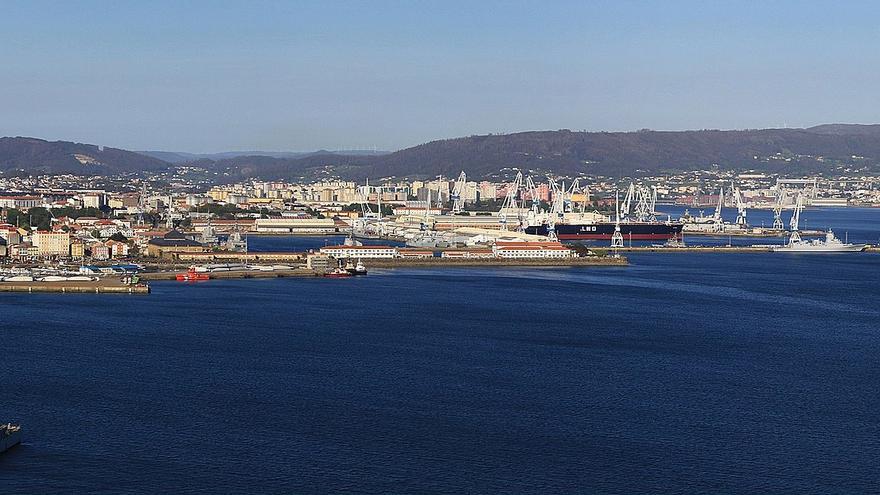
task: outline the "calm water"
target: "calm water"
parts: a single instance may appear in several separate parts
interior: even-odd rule
[[[805,256],[772,254],[634,255],[628,268],[431,270],[377,270],[361,279],[213,281],[199,284],[155,283],[151,296],[3,295],[0,417],[25,423],[26,444],[0,457],[1,493],[389,493],[863,493],[880,491],[880,286],[880,254]]]

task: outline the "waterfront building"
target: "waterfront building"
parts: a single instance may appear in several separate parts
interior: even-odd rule
[[[364,258],[381,259],[392,259],[398,256],[398,248],[391,246],[377,246],[373,245],[353,246],[348,246],[343,245],[339,246],[326,246],[321,248],[320,253],[328,255],[338,259]]]
[[[147,255],[153,257],[173,257],[175,253],[196,253],[205,251],[205,247],[200,243],[188,238],[179,231],[173,230],[161,237],[150,239],[147,243]]]
[[[488,259],[495,258],[495,254],[493,250],[488,248],[475,248],[473,249],[467,249],[445,250],[441,253],[441,258],[456,259]]]
[[[428,249],[412,248],[398,248],[398,257],[405,259],[425,259],[434,257],[434,252]]]
[[[493,246],[493,252],[496,258],[511,259],[538,258],[567,258],[572,256],[572,251],[567,247],[558,242],[496,242]]]
[[[306,267],[309,269],[319,271],[328,271],[331,267],[331,258],[328,254],[314,253],[309,253],[306,258]]]

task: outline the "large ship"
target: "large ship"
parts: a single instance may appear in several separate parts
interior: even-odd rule
[[[835,236],[833,232],[829,229],[824,240],[817,239],[809,240],[802,240],[799,236],[795,236],[785,245],[774,248],[774,251],[779,252],[804,253],[831,253],[854,252],[859,252],[863,251],[867,248],[867,244],[854,244],[842,241]]]
[[[0,424],[0,453],[4,452],[8,449],[20,443],[21,441],[21,426],[10,423]]]
[[[620,222],[620,231],[624,240],[668,240],[681,238],[683,224],[674,222],[631,222]],[[615,222],[604,221],[604,222],[554,224],[554,229],[558,240],[611,240],[616,226]],[[525,227],[525,233],[545,236],[549,235],[550,229],[546,224]]]
[[[610,241],[618,224],[604,215],[593,213],[564,213],[552,226],[556,236],[559,240],[605,240]],[[682,222],[668,221],[649,221],[623,220],[618,223],[624,241],[665,240],[680,239],[683,227]],[[551,229],[550,224],[545,217],[538,221],[534,221],[535,216],[530,216],[529,225],[524,227],[524,233],[545,236],[550,235]]]

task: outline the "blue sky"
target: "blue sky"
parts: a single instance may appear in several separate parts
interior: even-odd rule
[[[398,149],[435,139],[485,133],[558,128],[605,130],[793,127],[832,122],[878,123],[880,83],[880,2],[658,2],[452,2],[361,2],[159,1],[53,2],[0,0],[0,135],[21,135],[95,143],[127,148],[204,152],[230,150],[296,150],[356,148]]]

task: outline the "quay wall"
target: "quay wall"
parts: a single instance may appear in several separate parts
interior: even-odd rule
[[[75,281],[65,282],[0,282],[0,292],[48,293],[83,293],[106,294],[150,294],[150,285],[142,284],[130,285],[115,281],[79,282]]]

